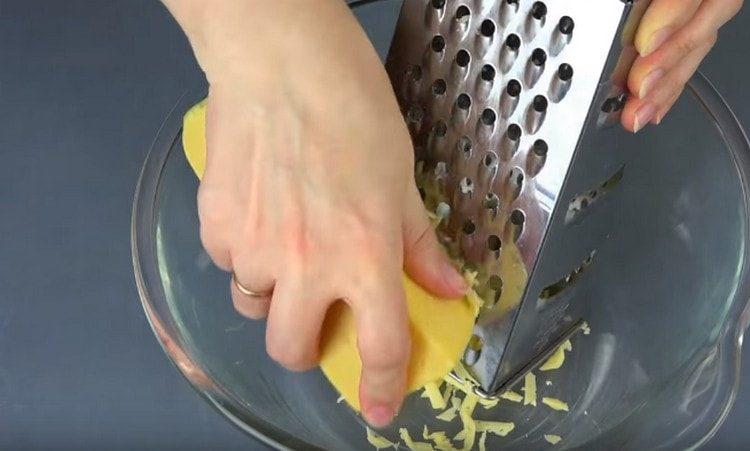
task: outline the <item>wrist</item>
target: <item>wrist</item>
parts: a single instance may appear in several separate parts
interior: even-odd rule
[[[283,72],[283,65],[302,67],[332,40],[340,40],[346,32],[350,34],[344,40],[351,39],[352,22],[356,27],[356,21],[343,0],[322,0],[313,2],[294,0],[227,0],[215,2],[186,0],[163,0],[184,30],[193,48],[196,58],[211,84],[241,80],[259,87],[270,82]]]

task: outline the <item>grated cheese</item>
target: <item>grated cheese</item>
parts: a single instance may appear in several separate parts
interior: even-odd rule
[[[366,429],[368,442],[377,450],[384,449],[397,446],[394,443],[381,436],[373,431],[368,427]]]
[[[524,381],[524,387],[521,389],[524,393],[524,397],[523,404],[528,405],[537,406],[536,393],[537,391],[536,378],[534,374],[530,372],[526,374]]]
[[[569,407],[568,404],[558,399],[549,397],[542,397],[542,403],[546,405],[555,410],[562,411],[569,411]]]

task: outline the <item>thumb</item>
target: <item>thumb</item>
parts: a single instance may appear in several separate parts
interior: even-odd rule
[[[406,272],[417,283],[435,295],[444,298],[455,298],[464,295],[468,288],[467,284],[459,272],[453,265],[438,241],[418,192],[415,187],[410,192],[404,217],[404,264]]]

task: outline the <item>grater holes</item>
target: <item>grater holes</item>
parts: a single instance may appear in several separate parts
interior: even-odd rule
[[[522,89],[521,83],[517,80],[513,79],[508,82],[507,88],[506,86],[506,93],[510,96],[516,98],[514,97],[519,97],[520,93],[521,93]]]
[[[489,19],[485,19],[480,26],[480,32],[484,37],[491,38],[495,34],[496,30],[496,26],[493,21]]]
[[[552,80],[549,88],[550,99],[554,102],[559,102],[563,100],[569,91],[574,73],[572,66],[566,63],[562,63],[558,68],[556,75]]]
[[[625,94],[623,94],[617,97],[613,97],[606,99],[602,106],[602,112],[609,114],[614,113],[620,111],[624,108],[627,97]]]
[[[525,177],[524,173],[519,167],[515,167],[510,171],[509,180],[511,199],[514,200],[519,197],[522,190]]]
[[[465,68],[470,64],[471,58],[469,52],[464,49],[462,49],[457,52],[455,60],[456,64],[460,67]]]
[[[496,235],[489,235],[487,239],[487,248],[490,252],[496,253],[500,251],[502,247],[502,243],[500,238]]]
[[[564,63],[559,66],[558,71],[558,76],[560,80],[565,81],[569,81],[573,78],[574,71],[571,65],[566,63]]]
[[[614,189],[622,180],[624,173],[624,166],[598,186],[583,193],[576,195],[569,203],[565,219],[566,224],[570,223],[577,219],[593,205],[597,203]]]
[[[467,160],[470,157],[473,146],[471,139],[465,135],[460,137],[457,143],[457,149],[466,156]]]
[[[446,1],[447,0],[432,0],[431,3],[431,4],[434,9],[441,10],[445,7]]]
[[[409,70],[409,79],[410,79],[412,83],[418,83],[422,80],[423,74],[422,68],[418,65],[413,65]]]
[[[532,147],[532,152],[538,157],[546,157],[548,150],[548,144],[543,140],[540,139],[535,141]]]
[[[563,34],[568,36],[572,34],[575,26],[575,22],[571,17],[567,16],[562,16],[558,24],[558,28],[559,32]]]
[[[463,23],[468,23],[471,13],[470,9],[465,5],[461,5],[456,9],[455,18],[456,20]]]
[[[413,105],[415,106],[410,107],[407,113],[406,117],[407,123],[415,125],[421,125],[424,116],[424,112],[422,108],[417,105]]]
[[[547,59],[547,54],[542,48],[536,48],[532,53],[526,68],[525,81],[530,88],[534,87],[543,73]]]
[[[503,282],[501,277],[493,274],[489,278],[487,283],[487,287],[492,291],[492,307],[499,301],[502,294]]]
[[[484,199],[482,203],[483,210],[482,211],[482,222],[485,227],[494,222],[499,214],[500,208],[500,198],[495,194],[491,192],[486,194]]]
[[[546,97],[542,95],[538,95],[534,97],[532,104],[533,110],[539,113],[543,113],[547,111],[548,105],[548,101]]]
[[[471,98],[468,94],[464,93],[461,93],[457,98],[456,102],[456,106],[460,109],[464,110],[468,110],[471,106],[472,100],[471,102]]]
[[[482,67],[481,71],[480,76],[483,81],[490,82],[494,81],[494,80],[496,76],[496,71],[492,65],[488,64],[487,64]]]
[[[596,253],[596,249],[588,254],[586,258],[582,261],[580,265],[564,276],[555,282],[542,289],[539,295],[539,299],[537,303],[537,311],[541,310],[547,307],[548,303],[561,293],[574,284],[583,275],[585,271],[593,262]]]
[[[433,133],[435,137],[442,138],[446,136],[447,132],[447,127],[446,123],[441,120],[438,120],[433,127]]]
[[[500,205],[500,198],[496,194],[492,193],[488,193],[485,197],[483,204],[483,208],[487,210],[495,210],[499,209]]]
[[[476,364],[480,358],[483,345],[483,340],[477,335],[472,335],[466,348],[464,352],[463,363],[469,366],[472,366]]]
[[[517,107],[522,89],[520,82],[517,80],[513,79],[508,82],[505,91],[500,98],[500,113],[506,120],[514,113]]]
[[[497,162],[497,156],[492,152],[488,152],[484,158],[483,163],[485,167],[490,167],[494,166]]]
[[[538,95],[534,97],[531,105],[526,114],[526,128],[530,134],[534,134],[540,129],[544,122],[546,117],[546,113],[548,106],[548,101],[546,97],[542,95]]]
[[[447,88],[447,83],[442,79],[438,79],[433,82],[433,83],[431,87],[431,90],[434,96],[441,96],[446,94]]]
[[[510,219],[511,233],[513,241],[516,242],[520,236],[523,230],[526,218],[525,213],[520,209],[516,209],[511,212]]]
[[[531,9],[531,15],[534,19],[538,20],[542,20],[546,17],[548,10],[546,4],[540,1],[536,1],[533,5]]]
[[[546,161],[548,150],[548,146],[547,142],[541,139],[537,139],[531,147],[531,151],[527,157],[527,164],[526,168],[527,172],[530,177],[536,177],[543,168]]]
[[[520,226],[524,224],[525,220],[525,216],[523,212],[519,209],[515,209],[511,214],[511,219],[510,217],[511,224],[515,225],[516,226]]]
[[[410,110],[406,114],[406,122],[413,124],[421,124],[424,117],[424,112],[419,105],[415,105],[408,109]]]
[[[511,33],[506,39],[505,44],[510,50],[515,51],[513,52],[518,51],[521,45],[521,41],[520,37],[516,34],[515,33]]]
[[[465,221],[464,222],[462,226],[462,233],[467,236],[471,236],[475,233],[477,228],[475,223],[471,220],[469,219]],[[470,178],[468,182],[471,182]]]
[[[484,125],[488,126],[492,126],[495,124],[497,117],[495,111],[490,108],[486,108],[488,109],[483,110],[481,117],[481,121]]]
[[[540,48],[536,48],[532,53],[531,57],[531,61],[535,66],[540,67],[544,66],[546,62],[547,58],[547,54],[544,50]]]
[[[517,141],[521,138],[522,132],[521,127],[516,124],[512,124],[508,127],[507,134],[508,138],[513,141]]]
[[[446,42],[444,37],[440,35],[435,35],[432,39],[430,44],[431,48],[434,52],[439,53],[443,52],[446,46]]]

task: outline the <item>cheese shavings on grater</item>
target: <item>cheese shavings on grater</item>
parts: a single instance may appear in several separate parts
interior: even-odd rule
[[[438,235],[453,256],[478,272],[479,292],[485,302],[476,324],[472,343],[464,357],[464,364],[481,386],[480,392],[487,397],[510,388],[580,328],[604,300],[586,298],[588,267],[596,265],[596,252],[610,229],[608,210],[617,206],[616,187],[623,178],[626,158],[601,144],[621,132],[615,127],[624,104],[627,73],[635,57],[632,35],[649,1],[596,0],[405,0],[386,65],[415,147],[417,182],[428,209],[439,218]]]

